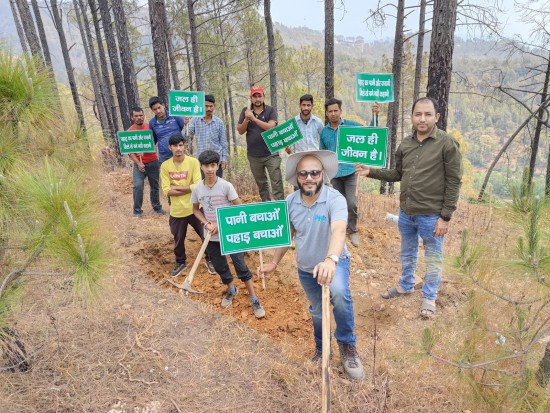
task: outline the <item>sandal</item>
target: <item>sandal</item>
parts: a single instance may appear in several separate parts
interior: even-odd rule
[[[434,318],[436,313],[436,306],[428,301],[424,300],[420,308],[420,318],[426,320]]]
[[[408,296],[412,294],[412,292],[408,292],[402,293],[397,290],[398,289],[394,287],[389,289],[385,292],[381,294],[382,298],[387,299],[391,299],[396,298],[402,296]]]

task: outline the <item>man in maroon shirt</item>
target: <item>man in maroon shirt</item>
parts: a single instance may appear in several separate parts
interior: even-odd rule
[[[152,153],[134,154],[129,154],[130,159],[134,162],[133,171],[133,217],[140,218],[143,212],[142,208],[144,187],[144,181],[147,176],[150,188],[150,198],[151,204],[155,212],[160,215],[166,215],[166,213],[162,208],[159,196],[159,186],[160,164],[158,158],[157,152]],[[144,122],[144,113],[142,108],[138,107],[132,108],[131,118],[133,123],[127,130],[149,130],[149,125]],[[155,140],[155,145],[158,143]]]

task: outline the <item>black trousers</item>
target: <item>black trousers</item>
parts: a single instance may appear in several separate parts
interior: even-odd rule
[[[229,268],[226,256],[222,255],[221,252],[220,243],[216,241],[210,241],[206,250],[212,262],[217,273],[219,274],[224,285],[230,284],[234,279]],[[247,266],[244,257],[244,253],[236,253],[234,254],[230,254],[230,256],[239,279],[244,282],[252,279],[252,274]]]
[[[204,229],[202,223],[192,214],[188,216],[179,218],[170,216],[169,221],[170,230],[174,239],[174,252],[177,264],[185,264],[186,262],[185,240],[187,232],[188,225],[192,226],[196,233],[200,236],[201,240],[204,240]],[[207,251],[206,256],[206,260],[209,260],[209,255]]]

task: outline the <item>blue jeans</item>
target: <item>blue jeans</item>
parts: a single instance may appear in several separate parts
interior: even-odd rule
[[[351,344],[356,345],[356,337],[354,333],[354,314],[352,298],[349,284],[350,266],[350,262],[349,258],[341,258],[336,267],[336,271],[333,279],[330,285],[330,300],[333,306],[333,312],[336,325],[335,336],[338,343]],[[317,279],[313,278],[313,274],[298,269],[299,280],[309,300],[310,304],[309,310],[312,316],[315,344],[317,350],[322,351],[322,286],[318,284]]]
[[[422,294],[423,298],[429,300],[436,300],[441,280],[442,272],[442,252],[443,236],[434,237],[434,232],[437,221],[439,218],[439,214],[409,216],[400,209],[399,214],[398,226],[401,236],[401,253],[402,275],[400,281],[401,288],[405,291],[413,291],[415,284],[414,280],[417,266],[419,242],[419,237],[423,240],[425,259],[426,272],[423,283]]]
[[[159,197],[159,184],[160,164],[158,160],[157,160],[144,164],[146,170],[142,173],[136,164],[133,165],[133,212],[136,214],[142,214],[142,209],[144,186],[144,181],[147,176],[150,188],[150,199],[153,210],[158,211],[162,209]]]

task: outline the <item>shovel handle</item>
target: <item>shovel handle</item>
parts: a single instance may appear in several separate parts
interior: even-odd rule
[[[188,282],[189,286],[191,286],[195,274],[209,242],[211,237],[211,233],[207,232],[202,245],[195,260],[188,276],[187,276],[185,281]]]
[[[259,253],[260,267],[263,267],[263,255],[262,250],[259,250]],[[265,290],[266,288],[265,279],[265,275],[261,277],[262,283],[262,289]]]
[[[326,413],[330,412],[330,377],[329,372],[330,350],[330,287],[324,284],[322,287],[322,386],[321,403],[322,413]]]

